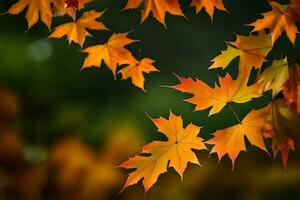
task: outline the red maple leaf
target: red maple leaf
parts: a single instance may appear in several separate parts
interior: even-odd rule
[[[69,7],[73,8],[78,9],[79,4],[79,0],[65,0],[65,2],[68,8],[71,8]]]

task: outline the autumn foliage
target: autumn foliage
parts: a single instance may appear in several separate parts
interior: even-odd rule
[[[159,175],[166,172],[169,168],[173,168],[182,178],[189,162],[201,166],[195,153],[199,150],[209,151],[210,155],[216,153],[220,161],[227,154],[232,162],[232,169],[240,152],[246,151],[247,141],[252,145],[274,156],[281,154],[284,169],[286,169],[290,152],[295,150],[293,135],[299,132],[300,96],[300,67],[297,58],[290,57],[284,52],[280,52],[281,57],[269,56],[271,51],[279,51],[274,47],[280,37],[287,40],[295,46],[299,31],[298,27],[300,20],[300,0],[292,0],[285,5],[269,0],[269,10],[245,26],[253,28],[247,35],[236,35],[235,41],[226,41],[226,49],[216,53],[207,70],[223,72],[213,86],[192,76],[184,77],[176,74],[174,79],[175,85],[162,86],[166,89],[171,89],[190,95],[185,101],[194,105],[194,112],[203,112],[208,111],[208,116],[218,115],[223,110],[228,108],[236,120],[236,124],[222,129],[218,127],[216,132],[210,134],[210,139],[204,139],[199,135],[201,128],[191,123],[186,126],[182,117],[176,115],[171,112],[168,118],[155,118],[149,117],[160,133],[166,137],[167,141],[154,141],[144,146],[140,155],[135,156],[120,164],[119,167],[132,170],[129,175],[124,188],[135,184],[142,180],[146,192],[157,182]],[[105,11],[100,11],[96,8],[86,11],[85,6],[89,4],[92,0],[19,0],[7,10],[7,15],[19,15],[24,11],[28,26],[28,30],[40,20],[49,28],[49,39],[55,39],[66,38],[69,44],[75,43],[85,56],[82,66],[82,70],[93,67],[98,68],[104,65],[112,72],[114,80],[118,78],[118,73],[123,80],[130,79],[133,85],[144,91],[145,74],[163,71],[163,66],[157,67],[154,60],[150,58],[137,58],[134,53],[129,50],[128,45],[139,42],[137,38],[130,37],[131,32],[115,33],[107,27],[100,19]],[[166,14],[186,17],[179,0],[128,0],[122,12],[126,12],[130,9],[139,9],[141,13],[141,24],[150,17],[154,17],[168,32],[168,27],[165,21]],[[189,5],[198,13],[202,10],[206,11],[213,23],[214,12],[227,12],[229,16],[231,12],[226,9],[226,0],[192,0]],[[260,108],[254,106],[246,116],[239,116],[234,104],[244,104],[259,98],[267,99],[268,103]],[[82,155],[82,159],[87,159],[90,164],[89,169],[100,170],[96,160]],[[95,31],[105,31],[111,35],[107,41],[93,35]],[[53,27],[52,20],[57,17],[64,18],[69,22]],[[228,66],[238,58],[235,68],[238,72],[237,76],[232,75],[228,70]],[[96,45],[85,45],[86,37],[92,37],[96,40]],[[69,147],[79,145],[76,140],[65,141]],[[72,174],[66,174],[63,181],[70,181]],[[54,164],[68,165],[57,158]],[[92,184],[97,180],[92,179],[85,184]],[[265,144],[267,140],[271,140],[271,147]],[[62,145],[55,148],[66,148]],[[93,176],[96,172],[89,172]],[[77,160],[71,161],[76,164]]]

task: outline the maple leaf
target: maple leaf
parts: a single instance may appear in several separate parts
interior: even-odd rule
[[[290,4],[288,8],[289,12],[293,14],[292,15],[294,16],[294,18],[299,20],[300,18],[300,1],[298,0],[290,0]]]
[[[283,90],[283,92],[284,96],[288,103],[291,109],[297,113],[300,114],[300,67],[297,63],[293,64],[289,67],[289,78],[284,85]]]
[[[204,8],[205,10],[209,15],[212,20],[213,18],[213,17],[215,9],[226,11],[227,11],[223,4],[223,0],[192,0],[190,6],[195,6],[196,8],[196,12],[198,13]]]
[[[69,7],[73,8],[78,9],[79,5],[79,0],[65,0],[65,2],[68,8],[71,8]]]
[[[180,84],[170,87],[182,92],[189,93],[193,94],[193,97],[185,100],[186,101],[196,105],[195,111],[202,110],[206,109],[211,107],[209,114],[210,115],[220,112],[224,106],[231,102],[240,103],[244,103],[249,101],[254,98],[261,96],[261,84],[255,84],[248,87],[246,83],[243,76],[239,75],[237,79],[233,80],[231,76],[228,74],[224,77],[220,77],[219,80],[220,87],[216,83],[213,89],[201,80],[194,80],[191,78],[184,78],[178,77]]]
[[[128,33],[124,33],[120,34],[113,34],[105,44],[92,46],[87,48],[82,51],[88,54],[88,55],[85,59],[82,69],[92,67],[100,67],[102,62],[103,61],[109,69],[113,72],[113,73],[115,77],[117,66],[125,64],[129,64],[136,61],[134,60],[136,60],[132,55],[130,51],[124,48],[126,46],[136,41],[131,39],[127,37]]]
[[[123,68],[123,69],[119,71],[122,75],[122,79],[125,80],[129,78],[130,78],[133,84],[138,87],[145,91],[144,89],[144,85],[145,79],[143,73],[157,72],[160,70],[157,70],[155,66],[153,66],[154,61],[148,58],[146,58],[139,61],[138,61],[131,63],[127,66]]]
[[[258,31],[265,29],[269,29],[271,35],[272,41],[273,44],[284,31],[287,35],[290,40],[293,44],[295,43],[296,35],[299,32],[295,23],[298,22],[296,21],[300,22],[300,18],[298,17],[297,17],[296,13],[293,8],[288,5],[282,5],[274,1],[269,1],[270,5],[272,8],[272,10],[268,12],[262,14],[263,18],[257,20],[249,25],[249,26],[253,26],[255,28],[251,31],[253,32]]]
[[[40,17],[42,21],[42,22],[47,25],[47,26],[50,31],[52,20],[51,1],[52,0],[19,0],[19,1],[11,6],[7,12],[9,14],[16,15],[20,13],[28,6],[25,17],[27,20],[28,25],[28,29],[30,29],[33,25],[37,23]]]
[[[62,16],[66,14],[67,14],[73,18],[75,21],[76,17],[76,11],[78,10],[82,10],[85,6],[87,4],[91,2],[93,0],[52,0],[54,5],[53,8],[53,12],[54,16]]]
[[[218,68],[220,67],[224,69],[228,66],[233,59],[239,56],[239,71],[242,73],[249,73],[253,67],[257,68],[261,67],[264,61],[266,56],[272,48],[272,44],[271,40],[270,35],[265,33],[265,31],[261,31],[257,35],[251,34],[248,36],[241,36],[237,35],[237,38],[235,42],[229,42],[226,50],[221,52],[221,54],[216,57],[212,60],[213,64],[208,68],[211,69]]]
[[[128,169],[132,169],[135,168],[136,170],[130,173],[125,184],[124,189],[129,186],[135,184],[140,180],[143,179],[143,184],[146,192],[150,189],[157,180],[159,175],[167,171],[168,168],[173,167],[182,178],[188,163],[189,162],[200,165],[195,153],[191,149],[199,150],[206,149],[202,138],[197,137],[201,128],[190,123],[185,129],[183,126],[182,118],[171,113],[170,114],[169,119],[162,118],[154,119],[150,117],[151,119],[157,127],[159,132],[163,133],[168,139],[167,141],[155,141],[144,146],[142,153],[151,154],[150,156],[136,156],[121,164],[120,167]]]
[[[264,127],[263,131],[265,138],[272,138],[272,148],[274,159],[281,151],[281,157],[284,168],[286,170],[289,154],[291,150],[295,151],[294,141],[288,136],[292,134],[298,134],[298,130],[294,128],[300,126],[300,121],[295,114],[290,111],[287,104],[283,99],[273,101],[272,112],[269,117],[269,121]]]
[[[133,9],[137,8],[141,5],[143,4],[142,17],[142,23],[146,20],[150,13],[151,11],[153,14],[154,18],[158,20],[159,22],[165,26],[165,17],[166,13],[169,13],[173,15],[184,16],[184,15],[180,7],[178,0],[128,0],[126,7],[123,9]]]
[[[86,38],[89,34],[90,33],[86,30],[88,29],[97,30],[107,30],[107,29],[103,23],[96,21],[96,19],[101,17],[102,13],[97,12],[93,10],[85,13],[82,16],[79,20],[72,22],[67,23],[56,27],[52,34],[48,37],[51,38],[60,38],[66,35],[69,42],[69,43],[74,42],[78,44],[82,47],[84,43]]]
[[[272,93],[274,98],[278,93],[282,91],[284,83],[288,80],[289,77],[288,66],[287,58],[283,58],[285,59],[278,60],[274,60],[271,66],[266,69],[265,70],[262,74],[260,74],[258,81],[258,83],[262,83],[264,86],[264,90],[266,91],[272,89]]]
[[[213,135],[214,137],[208,140],[206,144],[210,144],[214,145],[210,153],[217,153],[219,160],[227,154],[231,160],[234,169],[234,163],[240,151],[246,151],[245,142],[245,136],[251,144],[258,147],[263,150],[267,152],[267,150],[265,146],[264,139],[262,132],[263,127],[267,122],[267,118],[271,110],[271,105],[270,105],[262,109],[256,110],[252,110],[242,121],[238,118],[233,109],[232,110],[238,120],[239,124],[225,129],[216,131]]]

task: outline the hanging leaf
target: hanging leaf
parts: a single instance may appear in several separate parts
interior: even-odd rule
[[[283,32],[285,32],[292,43],[295,44],[296,36],[297,32],[298,34],[298,29],[296,25],[296,22],[300,22],[300,18],[298,18],[295,11],[294,6],[286,5],[282,5],[274,1],[269,1],[272,10],[268,12],[262,14],[263,18],[259,19],[249,25],[254,27],[253,31],[251,32],[260,31],[266,29],[270,30],[271,37],[272,39],[272,43],[274,43]]]
[[[148,58],[145,58],[140,61],[138,61],[131,63],[127,66],[123,68],[123,69],[119,71],[122,75],[122,79],[126,80],[126,79],[130,78],[133,84],[138,87],[145,91],[144,89],[144,85],[145,79],[143,73],[158,72],[159,70],[158,71],[154,65],[153,66],[154,61]]]
[[[285,84],[284,83],[283,92],[284,96],[288,103],[288,104],[292,110],[299,114],[300,114],[300,66],[296,63],[289,67],[289,78]]]
[[[135,184],[140,180],[143,179],[143,184],[146,192],[150,189],[157,180],[159,175],[167,171],[168,168],[173,167],[182,178],[185,170],[189,162],[200,165],[195,153],[191,149],[199,150],[206,149],[202,138],[196,136],[199,134],[200,128],[190,123],[185,129],[183,126],[182,118],[171,113],[170,114],[169,119],[161,118],[156,119],[150,118],[157,127],[159,132],[163,133],[168,139],[167,141],[155,141],[144,146],[142,153],[151,154],[148,156],[136,156],[121,164],[120,167],[128,169],[137,169],[131,173],[130,173],[125,184],[124,189],[129,186]]]
[[[198,13],[203,9],[208,13],[211,19],[213,19],[213,14],[214,16],[215,9],[226,11],[227,11],[223,4],[223,0],[192,0],[191,4],[189,5],[193,7],[193,6],[196,7],[196,12]]]
[[[267,54],[271,51],[272,45],[270,35],[265,33],[265,31],[261,31],[256,35],[252,34],[248,36],[237,36],[236,42],[229,42],[226,50],[222,51],[223,52],[212,60],[213,64],[208,68],[210,69],[219,68],[226,69],[227,67],[234,58],[239,57],[239,69],[240,73],[250,74],[252,67],[259,68],[261,67],[263,63],[266,59]]]
[[[234,169],[234,164],[237,157],[240,151],[246,151],[245,140],[245,136],[251,144],[267,152],[265,145],[263,136],[262,129],[267,122],[267,118],[271,110],[271,105],[270,105],[262,109],[257,110],[253,110],[241,121],[237,116],[238,123],[240,123],[236,125],[222,130],[217,131],[212,135],[215,136],[206,143],[214,145],[210,153],[217,153],[219,160],[227,154],[231,160]],[[232,110],[236,116],[234,110]]]
[[[83,69],[91,67],[100,67],[102,62],[103,61],[109,69],[113,72],[114,76],[115,76],[118,65],[129,64],[136,61],[134,60],[137,60],[133,57],[130,51],[124,48],[126,46],[136,41],[127,37],[128,33],[123,33],[121,34],[113,34],[107,42],[107,43],[100,45],[92,46],[87,48],[82,51],[88,54],[88,55],[85,59],[83,66]]]
[[[253,99],[261,96],[261,85],[256,84],[249,86],[245,83],[243,76],[239,76],[235,81],[228,73],[225,77],[220,77],[219,80],[220,86],[216,85],[212,88],[201,80],[195,80],[191,78],[184,78],[178,77],[180,84],[170,87],[183,92],[192,94],[194,96],[184,101],[186,101],[196,105],[195,111],[203,110],[211,107],[209,115],[215,114],[221,111],[225,105],[231,102],[240,103],[245,103]]]
[[[125,8],[123,9],[133,9],[137,8],[142,5],[143,5],[142,16],[142,22],[144,22],[147,18],[152,11],[153,17],[159,21],[159,22],[165,26],[165,17],[166,13],[169,13],[173,15],[184,16],[184,15],[180,7],[178,0],[128,0],[128,2]]]
[[[91,0],[52,0],[53,2],[53,12],[54,16],[62,16],[66,14],[67,14],[73,18],[75,21],[76,17],[76,11],[78,11],[84,9],[86,4],[87,4],[93,1]]]
[[[269,122],[265,126],[263,130],[266,138],[272,138],[272,148],[274,159],[281,151],[281,157],[284,168],[286,171],[290,151],[292,150],[295,151],[294,141],[290,137],[291,135],[298,134],[298,130],[299,129],[295,128],[300,126],[300,121],[299,117],[295,116],[295,114],[290,111],[287,104],[284,100],[274,100],[272,108],[272,112],[269,117]]]
[[[50,31],[52,20],[51,1],[52,0],[19,0],[18,2],[12,5],[8,11],[8,14],[16,15],[20,13],[27,7],[27,9],[25,17],[27,20],[28,25],[28,29],[30,29],[33,25],[37,23],[39,19],[41,19],[43,23],[47,25],[47,26]]]
[[[107,29],[103,23],[101,22],[96,21],[96,19],[100,18],[102,14],[93,10],[85,13],[82,16],[79,20],[61,25],[55,28],[55,29],[49,37],[50,38],[60,38],[66,35],[69,42],[69,45],[72,41],[78,44],[82,47],[85,41],[86,37],[90,35],[87,29],[96,30],[107,30]]]
[[[285,59],[278,60],[274,60],[271,66],[266,69],[259,77],[258,83],[263,83],[265,92],[266,91],[272,89],[273,98],[280,92],[282,91],[284,83],[288,80],[289,75],[288,70],[288,65],[287,58],[283,58]]]

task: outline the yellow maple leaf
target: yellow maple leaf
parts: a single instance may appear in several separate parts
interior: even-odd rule
[[[74,42],[78,44],[82,47],[84,43],[86,38],[89,34],[90,33],[86,30],[88,29],[97,30],[107,30],[107,29],[103,23],[101,22],[96,21],[96,19],[101,17],[102,13],[97,12],[93,10],[87,12],[83,14],[81,18],[76,21],[67,23],[56,27],[52,34],[48,37],[51,38],[60,38],[66,35],[69,42],[69,43]]]
[[[154,65],[153,66],[154,61],[148,58],[145,58],[140,61],[137,61],[130,64],[119,71],[122,75],[122,79],[125,80],[129,78],[130,78],[133,84],[138,87],[145,91],[144,89],[144,85],[145,79],[143,73],[158,72],[159,70],[158,71]]]
[[[266,91],[272,89],[272,93],[274,98],[278,93],[282,91],[284,83],[288,80],[289,77],[288,66],[287,58],[283,58],[285,59],[278,60],[274,60],[271,66],[269,67],[259,76],[258,83],[262,83],[264,86],[264,90]]]
[[[185,16],[184,15],[180,7],[178,0],[128,0],[126,7],[123,9],[134,9],[139,7],[139,6],[143,4],[142,17],[142,23],[146,20],[150,13],[151,11],[153,14],[154,18],[156,18],[159,22],[165,26],[165,17],[166,13],[169,13],[173,15]]]
[[[11,6],[7,12],[8,14],[12,14],[15,15],[21,13],[28,6],[25,17],[27,20],[28,25],[28,29],[29,29],[35,24],[36,24],[39,19],[40,18],[47,26],[50,31],[52,20],[51,1],[52,0],[19,0],[19,1]]]
[[[239,36],[238,34],[236,41],[228,43],[226,50],[212,60],[213,64],[208,69],[218,68],[220,67],[224,69],[228,66],[233,59],[239,56],[240,60],[239,61],[239,68],[240,72],[246,71],[246,75],[253,67],[257,68],[261,67],[264,61],[266,56],[272,48],[272,44],[271,40],[270,35],[266,34],[265,31],[261,31],[256,35],[252,34],[248,36]]]
[[[272,10],[268,12],[262,14],[263,18],[259,19],[249,25],[254,27],[253,31],[251,32],[258,31],[265,29],[269,29],[271,35],[272,41],[273,44],[283,32],[286,32],[288,37],[293,44],[295,43],[296,35],[298,32],[297,26],[296,25],[296,21],[300,22],[300,20],[299,15],[297,18],[297,15],[295,11],[294,12],[293,4],[290,4],[293,6],[286,5],[282,5],[274,1],[269,1],[270,5],[272,8]]]
[[[261,85],[256,84],[249,86],[245,83],[243,76],[239,75],[237,79],[233,80],[231,76],[228,74],[224,77],[219,78],[220,87],[216,83],[213,89],[201,80],[195,80],[191,78],[184,78],[178,77],[180,84],[171,87],[178,90],[182,92],[194,94],[191,98],[184,100],[196,105],[195,111],[202,110],[206,109],[211,107],[209,114],[210,115],[220,112],[224,107],[226,105],[231,102],[240,103],[244,103],[249,101],[254,98],[261,96]]]
[[[192,0],[190,6],[195,6],[196,8],[196,12],[198,13],[204,8],[205,10],[209,15],[212,20],[213,18],[213,17],[215,9],[226,11],[227,11],[225,7],[224,8],[223,0]]]
[[[125,48],[124,47],[136,41],[127,37],[128,33],[123,33],[121,34],[113,34],[105,44],[92,46],[87,48],[82,51],[88,54],[88,55],[85,59],[82,69],[83,69],[91,67],[100,67],[102,62],[103,61],[109,69],[113,72],[114,76],[115,76],[118,65],[129,64],[136,60],[132,55],[130,51]]]
[[[183,126],[182,118],[171,113],[170,114],[169,119],[161,118],[155,119],[151,118],[151,119],[157,127],[159,132],[163,133],[168,139],[167,141],[155,141],[144,146],[142,153],[152,154],[149,156],[136,156],[121,164],[120,167],[128,169],[132,169],[135,168],[136,170],[130,173],[125,184],[124,189],[129,186],[135,184],[140,180],[143,179],[143,184],[146,192],[150,189],[157,180],[158,176],[163,173],[166,172],[169,167],[173,167],[182,178],[188,163],[189,162],[200,165],[195,153],[191,149],[199,150],[206,149],[202,138],[197,137],[201,128],[190,123],[185,129]]]
[[[213,145],[214,145],[210,153],[217,153],[219,160],[224,156],[228,154],[231,160],[234,168],[234,163],[240,151],[246,151],[245,142],[245,135],[250,143],[254,145],[267,152],[264,141],[262,130],[267,121],[269,113],[271,112],[271,105],[270,105],[262,109],[257,110],[253,110],[241,121],[234,112],[238,120],[239,124],[225,129],[216,131],[213,135],[214,137],[206,142]]]

